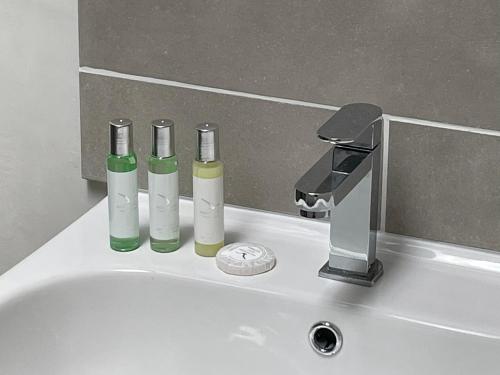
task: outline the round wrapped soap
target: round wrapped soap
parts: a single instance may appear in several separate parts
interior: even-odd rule
[[[273,269],[276,263],[276,258],[273,252],[268,248],[260,244],[237,242],[225,246],[218,251],[216,257],[217,266],[226,273],[236,275],[243,275],[248,276],[263,273]]]

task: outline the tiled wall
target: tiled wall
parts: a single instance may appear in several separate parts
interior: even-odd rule
[[[315,130],[333,114],[335,109],[350,102],[367,102],[380,105],[387,114],[384,205],[386,209],[385,229],[390,232],[500,250],[500,132],[497,65],[499,60],[496,1],[468,1],[412,2],[397,0],[373,1],[248,1],[238,0],[169,2],[157,0],[128,1],[118,0],[80,0],[80,73],[83,176],[90,179],[105,180],[104,158],[107,152],[107,121],[116,116],[129,117],[135,121],[135,145],[140,158],[140,185],[146,188],[145,161],[150,148],[149,121],[158,117],[172,118],[176,122],[178,152],[181,163],[181,193],[191,194],[190,163],[194,153],[193,126],[202,121],[218,122],[222,128],[222,156],[226,164],[226,199],[228,203],[284,212],[294,212],[293,184],[329,147],[315,139]]]

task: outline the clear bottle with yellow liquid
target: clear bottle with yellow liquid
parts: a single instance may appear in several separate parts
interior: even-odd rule
[[[223,164],[220,160],[219,151],[219,129],[218,125],[211,123],[203,123],[196,126],[197,140],[196,158],[193,162],[193,190],[195,251],[198,255],[211,257],[215,256],[219,249],[224,246],[224,208],[223,185]]]

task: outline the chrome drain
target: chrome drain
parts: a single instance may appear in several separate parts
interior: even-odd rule
[[[309,340],[311,345],[315,352],[323,356],[332,356],[338,353],[342,346],[342,335],[340,331],[336,326],[331,323],[327,321],[322,321],[313,325],[310,330],[309,335]]]

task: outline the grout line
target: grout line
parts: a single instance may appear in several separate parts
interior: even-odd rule
[[[381,199],[381,203],[380,216],[381,220],[380,225],[380,231],[385,232],[386,228],[386,218],[387,196],[387,189],[388,167],[389,141],[390,131],[389,120],[386,118],[384,118],[383,123],[383,127],[382,162],[382,166]]]
[[[84,66],[79,68],[79,72],[96,75],[148,83],[166,86],[190,89],[200,91],[247,98],[252,99],[275,102],[284,104],[336,111],[341,108],[336,106],[298,100],[255,94],[244,92],[186,83],[169,80],[129,74]],[[384,119],[391,121],[431,127],[452,130],[485,135],[496,136],[500,137],[500,131],[439,122],[386,114],[384,114]]]
[[[452,124],[439,122],[399,116],[384,114],[384,118],[390,121],[410,124],[451,130],[464,132],[476,134],[487,135],[500,137],[500,131],[496,130],[481,128],[477,128],[461,125]]]
[[[211,87],[168,80],[142,76],[128,74],[88,67],[80,67],[79,70],[82,73],[92,74],[97,75],[136,81],[173,87],[183,88],[226,95],[241,97],[259,100],[275,102],[285,104],[337,111],[341,108],[340,107],[297,100],[255,94],[232,90]]]

